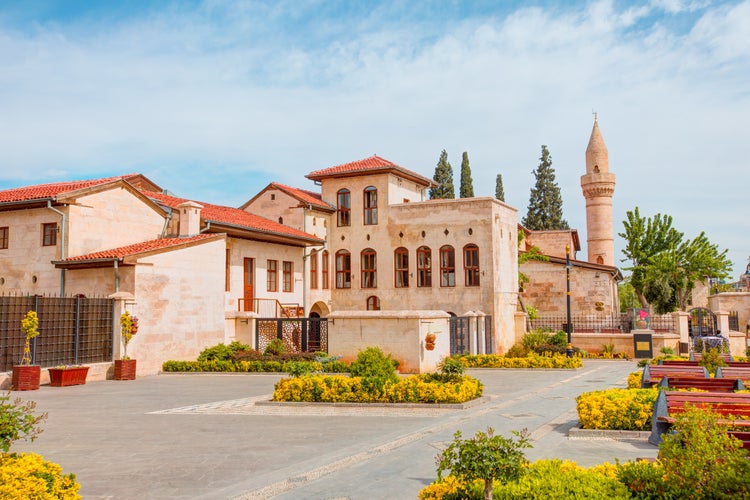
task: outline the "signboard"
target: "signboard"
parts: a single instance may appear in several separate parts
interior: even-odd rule
[[[633,335],[635,358],[652,358],[653,356],[652,333],[634,333]]]

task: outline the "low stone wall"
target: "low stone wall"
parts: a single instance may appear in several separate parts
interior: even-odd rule
[[[449,314],[439,311],[335,311],[328,316],[329,345],[328,354],[341,356],[343,361],[354,361],[359,352],[370,346],[379,347],[384,353],[389,354],[400,363],[399,369],[400,373],[423,373],[437,371],[438,365],[443,358],[450,356],[450,345]],[[426,350],[425,345],[425,338],[428,333],[436,334],[435,350]]]
[[[572,338],[572,342],[573,346],[592,353],[597,353],[602,352],[604,345],[612,343],[615,347],[614,352],[619,353],[626,352],[630,357],[634,357],[635,352],[634,348],[633,335],[629,333],[625,334],[621,333],[573,333]],[[671,333],[654,333],[652,337],[653,355],[658,356],[663,347],[667,347],[672,348],[675,353],[679,353],[679,347],[680,335]]]

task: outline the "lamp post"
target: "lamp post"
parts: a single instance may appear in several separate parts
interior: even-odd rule
[[[570,261],[570,247],[569,243],[566,247],[566,302],[567,322],[566,326],[567,336],[567,346],[566,353],[568,357],[573,357],[572,338],[571,309],[570,273],[571,264]]]

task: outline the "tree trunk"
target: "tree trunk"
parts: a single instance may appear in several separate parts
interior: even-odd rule
[[[644,295],[642,291],[637,291],[636,289],[636,293],[640,302],[642,308],[648,309],[650,306],[649,302],[647,300]]]
[[[486,500],[492,500],[492,492],[493,480],[491,479],[485,479],[484,498]]]

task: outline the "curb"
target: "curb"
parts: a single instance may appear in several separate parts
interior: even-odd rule
[[[458,410],[471,408],[489,401],[492,399],[488,396],[481,397],[464,403],[453,404],[447,403],[366,403],[344,402],[289,402],[267,401],[256,401],[255,406],[276,406],[299,407],[328,407],[351,408],[387,408],[410,409],[453,409]]]
[[[648,442],[651,431],[614,430],[583,429],[575,427],[568,430],[568,439],[597,439],[623,441],[639,441]]]

